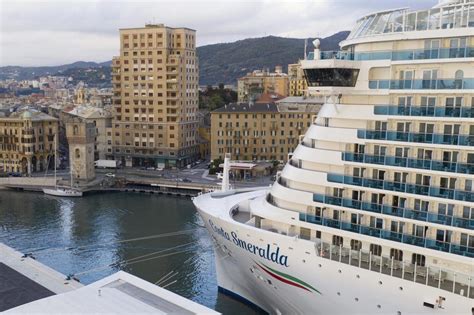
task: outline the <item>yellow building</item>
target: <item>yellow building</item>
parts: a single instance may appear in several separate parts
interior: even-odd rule
[[[121,159],[124,166],[183,166],[195,159],[199,152],[197,141],[197,125],[196,115],[198,108],[198,61],[196,53],[196,31],[191,29],[166,27],[162,23],[138,28],[120,29],[120,56],[113,58],[112,67],[113,99],[115,111],[112,136],[114,159]]]
[[[307,87],[307,83],[305,79],[304,78],[304,73],[301,67],[301,63],[299,62],[297,63],[288,65],[289,92],[289,96],[302,96],[306,94]]]
[[[244,103],[230,104],[211,112],[211,159],[224,158],[225,153],[232,153],[232,160],[272,160],[287,161],[289,156],[299,143],[299,136],[305,133],[313,118],[318,112],[323,102],[319,99],[313,99],[293,98],[289,97],[273,103],[258,103],[252,104]]]
[[[238,94],[238,103],[253,101],[258,98],[262,94],[277,94],[283,96],[283,97],[288,96],[288,75],[282,72],[281,66],[277,66],[274,73],[272,73],[266,70],[256,70],[239,79],[237,84]]]
[[[58,130],[58,119],[38,111],[28,110],[19,112],[14,113],[8,117],[4,117],[0,118],[0,172],[18,172],[24,174],[30,174],[36,171],[44,171],[48,166],[51,170],[54,166],[55,160],[54,143]]]

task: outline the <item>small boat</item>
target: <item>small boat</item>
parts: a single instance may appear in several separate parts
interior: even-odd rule
[[[82,191],[77,190],[73,189],[65,188],[55,188],[51,189],[43,188],[43,192],[46,194],[55,196],[70,197],[82,197],[83,194]]]
[[[70,175],[71,185],[70,183],[70,188],[64,187],[58,187],[57,182],[56,164],[56,160],[54,162],[54,177],[55,187],[53,188],[44,188],[42,189],[44,194],[53,195],[51,196],[70,197],[82,197],[83,193],[79,190],[72,187],[72,171],[71,169]],[[55,149],[55,159],[56,159],[57,149],[57,140],[55,135],[55,143],[54,141]]]

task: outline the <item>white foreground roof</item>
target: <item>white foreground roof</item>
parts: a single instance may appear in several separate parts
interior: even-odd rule
[[[146,313],[161,314],[221,314],[217,312],[146,281],[125,272],[120,271],[112,275],[76,290],[52,296],[16,307],[6,311],[5,314],[108,314],[142,314]]]

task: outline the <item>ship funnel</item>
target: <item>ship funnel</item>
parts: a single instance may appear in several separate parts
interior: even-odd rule
[[[229,178],[230,164],[231,154],[226,152],[224,160],[224,164],[222,178],[222,191],[227,191],[230,189],[229,182]]]

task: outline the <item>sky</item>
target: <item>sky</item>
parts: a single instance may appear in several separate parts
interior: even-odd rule
[[[436,4],[438,0],[238,0],[193,0],[147,0],[123,1],[101,0],[0,0],[0,66],[12,65],[31,66],[59,65],[79,61],[107,61],[119,53],[118,28],[140,27],[147,23],[163,23],[168,26],[177,27],[187,27],[197,30],[197,40],[198,46],[216,43],[229,42],[252,37],[261,37],[271,35],[296,38],[325,37],[342,30],[350,30],[357,19],[368,13],[389,9],[407,7],[414,9],[429,8]]]

